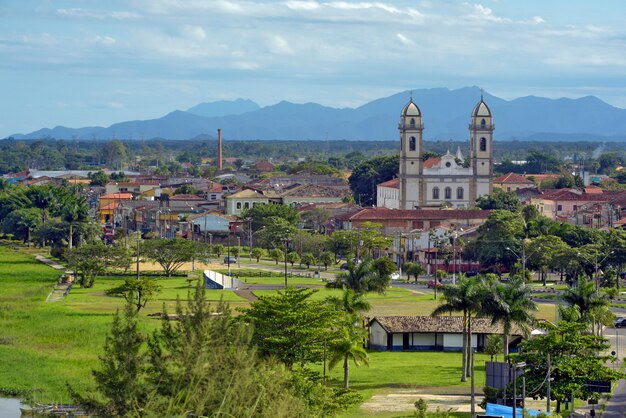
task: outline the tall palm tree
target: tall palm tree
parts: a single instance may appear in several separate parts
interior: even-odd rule
[[[431,314],[431,316],[438,316],[446,313],[461,312],[463,317],[463,341],[462,364],[462,374],[461,381],[466,382],[470,363],[468,353],[471,346],[471,317],[474,313],[479,314],[483,304],[484,294],[486,287],[482,285],[482,278],[476,276],[469,278],[462,277],[459,281],[458,285],[450,285],[443,287],[443,303],[436,308]]]
[[[341,297],[329,297],[328,300],[331,304],[335,305],[338,310],[343,311],[349,315],[354,316],[361,316],[361,313],[366,312],[371,309],[371,305],[365,298],[364,294],[355,292],[353,289],[345,288]]]
[[[364,293],[372,291],[383,292],[387,286],[389,280],[381,275],[375,268],[373,260],[366,260],[358,264],[350,262],[348,264],[348,272],[339,273],[334,281],[327,283],[327,287],[332,288],[351,289],[356,293]]]
[[[576,286],[567,288],[561,298],[567,305],[576,308],[580,316],[579,321],[591,325],[591,329],[595,334],[595,325],[598,319],[604,315],[603,311],[608,310],[608,301],[606,295],[597,292],[594,283],[586,280],[583,276],[579,276]]]
[[[63,207],[62,212],[62,219],[69,224],[68,242],[68,246],[69,250],[72,250],[73,244],[73,229],[74,223],[79,222],[83,222],[88,219],[88,210],[86,204],[82,201],[75,201],[69,203]]]
[[[357,367],[363,364],[369,365],[369,359],[363,343],[367,333],[365,329],[358,325],[358,318],[353,315],[346,314],[344,318],[345,322],[339,331],[336,338],[331,342],[330,347],[331,355],[328,368],[333,369],[337,364],[343,360],[344,378],[344,388],[349,389],[349,365],[351,360]]]
[[[506,357],[509,353],[508,349],[510,337],[513,325],[518,325],[526,335],[530,331],[529,326],[534,323],[535,319],[531,312],[537,310],[537,306],[532,300],[532,294],[529,288],[525,286],[521,279],[513,279],[505,284],[497,284],[494,288],[497,297],[497,303],[493,304],[489,303],[485,305],[484,313],[492,317],[493,324],[500,322],[503,326],[503,353]]]

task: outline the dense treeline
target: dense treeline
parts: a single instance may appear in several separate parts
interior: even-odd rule
[[[52,139],[32,140],[17,140],[9,138],[0,141],[0,174],[24,170],[28,168],[53,170],[66,169],[89,169],[100,166],[106,166],[111,169],[160,167],[168,164],[190,162],[198,165],[204,157],[214,158],[218,152],[216,139],[179,141],[163,140],[120,140],[98,141]],[[600,172],[626,160],[626,154],[621,143],[504,141],[497,141],[494,151],[494,157],[503,164],[503,171],[554,172],[558,169],[558,162],[569,161],[585,167],[592,172]],[[353,169],[360,161],[377,156],[397,154],[399,147],[398,141],[348,141],[344,140],[312,141],[226,141],[224,143],[224,156],[243,160],[264,158],[279,161],[293,160],[302,158],[326,162],[333,167]],[[459,145],[464,155],[469,153],[467,141],[425,141],[425,150],[437,154],[442,154],[449,150],[454,153]],[[530,166],[521,168],[510,161],[529,160]],[[532,152],[545,155],[534,159]]]

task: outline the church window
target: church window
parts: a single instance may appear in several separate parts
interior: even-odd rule
[[[439,198],[439,189],[438,187],[434,187],[432,191],[432,196],[434,200],[440,199]]]
[[[409,151],[415,151],[416,149],[416,138],[414,137],[410,137],[409,144]]]
[[[451,166],[451,163],[450,162],[446,162],[445,166],[448,168],[452,167]]]
[[[457,190],[457,199],[462,200],[464,197],[464,191],[462,187],[458,187]]]
[[[242,207],[242,202],[236,202],[236,209],[241,209]]]
[[[487,142],[485,137],[483,137],[480,139],[479,150],[482,151],[487,151]]]
[[[411,118],[410,123],[410,127],[413,128],[415,127],[415,119],[413,118]]]
[[[483,118],[481,121],[481,128],[484,128],[486,125],[486,120]]]
[[[452,196],[451,189],[450,187],[446,187],[444,191],[445,199],[451,199]]]

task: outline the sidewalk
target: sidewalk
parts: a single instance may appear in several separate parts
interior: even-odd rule
[[[65,298],[71,289],[72,282],[67,282],[59,280],[53,289],[48,295],[45,302],[56,302],[61,300]],[[47,265],[59,271],[64,275],[69,276],[73,275],[73,271],[66,270],[66,267],[60,264],[41,255],[36,255],[35,258],[37,261]]]
[[[626,417],[626,380],[623,379],[619,381],[617,386],[614,391],[612,396],[605,405],[605,409],[601,416],[603,418],[622,418]],[[597,412],[597,416],[599,415]]]

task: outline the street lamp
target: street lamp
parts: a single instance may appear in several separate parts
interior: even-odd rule
[[[212,233],[210,233],[208,234],[209,238],[209,256],[208,258],[210,264],[211,262],[212,244]]]
[[[598,261],[598,252],[596,247],[595,250],[595,256],[593,262],[579,252],[578,251],[577,255],[590,263],[594,265],[594,280],[595,282],[596,294],[599,290],[599,271],[600,271],[599,267],[610,255],[614,254],[615,250],[611,250],[602,260]]]
[[[458,230],[455,226],[453,229],[453,236],[452,234],[453,242],[453,284],[456,284],[457,262],[456,251],[456,241],[460,232],[463,232],[463,228],[458,228]]]
[[[252,260],[252,253],[251,255],[252,249],[252,218],[250,217],[248,217],[244,220],[248,222],[248,228],[249,248],[249,257],[250,263]]]
[[[522,239],[522,253],[521,257],[513,250],[509,247],[506,247],[507,250],[514,254],[517,258],[521,258],[522,262],[522,287],[525,287],[526,281],[526,264],[527,260],[526,256],[524,239]]]
[[[238,236],[237,239],[238,245],[238,249],[237,254],[238,252],[237,262],[238,264],[238,268],[240,268],[241,249],[241,237]]]
[[[287,244],[289,240],[289,239],[285,237],[280,240],[283,241],[284,247],[284,287],[287,288],[288,284],[287,260]]]
[[[525,362],[518,362],[520,363],[516,363],[512,364],[513,368],[513,413],[512,418],[516,418],[517,406],[516,408],[517,400],[516,383],[517,371],[518,369],[522,369],[527,366]],[[524,400],[522,400],[523,406],[524,404]]]

